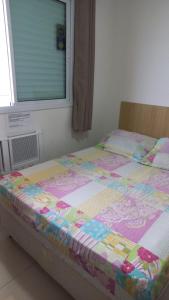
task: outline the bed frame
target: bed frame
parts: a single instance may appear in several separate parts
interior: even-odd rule
[[[71,261],[60,254],[45,238],[30,227],[27,223],[23,221],[12,212],[2,205],[3,201],[1,201],[0,208],[0,219],[1,227],[29,254],[39,263],[41,267],[51,275],[68,293],[72,295],[74,299],[79,300],[133,300],[124,290],[120,289],[118,294],[115,298],[107,292],[107,291],[78,266],[76,267]],[[156,106],[133,103],[126,102],[122,102],[121,106],[119,122],[119,128],[141,133],[156,137],[169,136],[169,108]],[[159,298],[159,300],[169,300],[169,286]]]
[[[139,133],[147,135],[156,138],[165,137],[169,137],[169,107],[158,106],[152,105],[143,104],[128,102],[123,102],[121,103],[119,123],[119,128],[122,129]]]

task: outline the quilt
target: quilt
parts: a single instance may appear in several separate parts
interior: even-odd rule
[[[2,196],[0,201],[28,223],[38,232],[44,236],[58,249],[92,276],[112,294],[118,296],[118,289],[122,287],[133,299],[142,300],[155,300],[169,281],[169,171],[159,169],[139,164],[125,157],[105,151],[95,146],[66,156],[0,177],[0,192]]]

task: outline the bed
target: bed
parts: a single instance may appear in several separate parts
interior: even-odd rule
[[[104,150],[96,146],[70,154],[54,160],[0,177],[0,210],[1,224],[9,234],[54,278],[76,299],[103,300],[109,299],[142,300],[164,299],[162,294],[167,286],[169,278],[169,172],[139,164],[128,158]],[[121,107],[120,120],[120,128],[136,131],[142,133],[147,133],[141,118],[146,115],[140,113],[139,104],[123,103]],[[130,121],[133,117],[133,107],[139,111],[137,123]],[[158,113],[159,107],[153,107],[153,113]],[[143,106],[142,110],[150,110],[149,106]],[[128,121],[124,120],[126,109]],[[157,136],[154,130],[151,135]],[[140,122],[142,127],[138,128]]]

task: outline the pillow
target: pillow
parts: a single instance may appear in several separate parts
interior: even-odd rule
[[[139,161],[153,148],[156,142],[156,139],[140,134],[126,131],[124,130],[115,130],[105,139],[99,144],[105,149],[105,150],[132,158],[133,158]]]
[[[153,149],[145,156],[141,162],[144,164],[163,169],[169,170],[169,138],[160,138],[157,142]]]

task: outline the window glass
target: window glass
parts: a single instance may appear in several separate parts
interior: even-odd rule
[[[15,75],[17,99],[18,102],[26,101],[61,99],[66,98],[66,27],[66,3],[61,1],[49,0],[10,0],[10,9],[14,56]]]
[[[6,32],[4,14],[4,9],[2,0],[0,0],[0,107],[8,106],[10,105],[11,97],[10,77],[9,71],[9,67],[8,54],[7,47]]]

